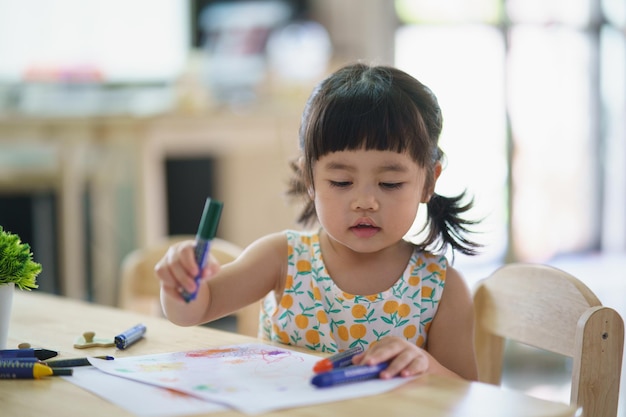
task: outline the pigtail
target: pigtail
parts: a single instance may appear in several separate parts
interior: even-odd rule
[[[479,221],[467,220],[463,218],[463,214],[470,210],[473,206],[473,199],[463,206],[461,203],[465,196],[465,191],[459,195],[454,197],[445,197],[434,193],[427,205],[428,219],[422,231],[428,230],[428,236],[421,246],[423,250],[428,246],[432,245],[432,248],[435,252],[444,251],[449,247],[467,255],[476,255],[478,249],[483,245],[473,242],[466,235],[473,232],[467,227],[479,223]]]

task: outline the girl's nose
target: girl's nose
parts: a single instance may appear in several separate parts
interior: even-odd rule
[[[378,210],[379,204],[377,199],[374,193],[370,190],[358,190],[353,200],[351,205],[353,210]]]

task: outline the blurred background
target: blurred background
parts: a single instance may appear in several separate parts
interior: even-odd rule
[[[476,198],[472,216],[480,220],[478,239],[485,247],[478,257],[455,256],[455,264],[472,284],[507,261],[540,262],[559,266],[584,280],[605,304],[625,313],[626,223],[626,0],[267,0],[249,1],[167,0],[0,0],[0,225],[27,241],[44,269],[39,280],[41,290],[105,304],[116,305],[121,262],[127,254],[169,235],[195,233],[206,195],[225,201],[225,208],[217,235],[242,246],[265,234],[294,226],[298,208],[283,196],[290,172],[288,162],[297,156],[297,132],[303,104],[314,85],[339,66],[355,61],[399,66],[429,86],[438,97],[445,118],[441,144],[448,160],[436,191],[449,196],[465,189]]]

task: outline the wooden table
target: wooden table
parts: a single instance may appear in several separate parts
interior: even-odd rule
[[[15,348],[20,342],[27,342],[34,346],[60,351],[59,358],[104,355],[120,357],[189,350],[203,347],[260,341],[253,338],[200,326],[184,328],[176,326],[164,319],[146,316],[106,306],[95,305],[72,299],[35,292],[15,291],[8,342],[8,348]],[[435,376],[424,376],[384,394],[343,401],[283,410],[264,414],[268,416],[318,416],[353,415],[361,417],[374,416],[413,416],[436,417],[440,416],[479,417],[497,416],[519,417],[575,416],[576,410],[568,405],[537,399],[524,394],[477,382],[472,383]],[[39,417],[65,417],[78,416],[101,417],[124,417],[132,414],[63,379],[53,377],[40,380],[0,380],[0,416]],[[74,340],[84,332],[90,330],[103,337],[116,334],[140,322],[146,324],[148,331],[145,338],[124,352],[112,348],[74,349]],[[217,417],[244,415],[235,411],[206,414]]]

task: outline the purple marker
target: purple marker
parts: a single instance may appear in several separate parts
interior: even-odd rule
[[[223,203],[207,197],[196,237],[195,257],[200,271],[195,278],[196,286],[195,290],[190,293],[184,290],[181,293],[184,300],[188,303],[196,298],[201,277],[202,271],[206,265],[210,248],[211,240],[215,237],[223,206]]]
[[[331,387],[336,385],[378,378],[380,373],[390,365],[386,362],[375,365],[360,365],[350,366],[333,370],[328,372],[321,373],[312,378],[312,384],[320,388]]]

